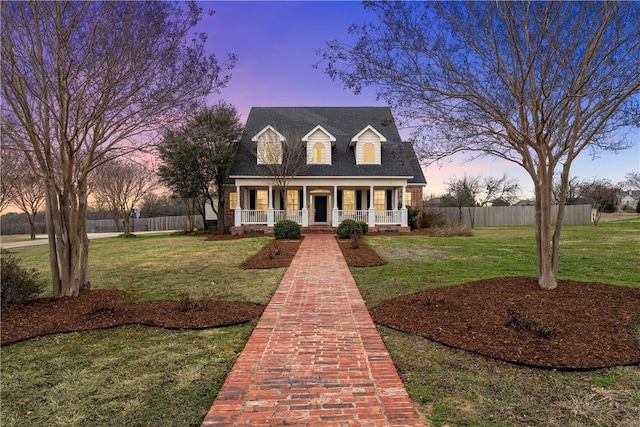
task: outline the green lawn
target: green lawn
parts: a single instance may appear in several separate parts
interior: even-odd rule
[[[0,421],[1,426],[135,425],[148,426],[199,425],[255,325],[245,325],[201,331],[175,331],[139,326],[126,326],[113,329],[51,336],[1,348],[2,407]],[[634,426],[640,417],[640,370],[636,365],[574,374],[523,368],[456,351],[418,337],[380,327],[383,338],[414,402],[433,426],[469,426]],[[174,236],[147,236],[131,239],[113,238],[90,242],[90,278],[93,288],[117,288],[126,290],[134,300],[174,298],[183,291],[196,298],[203,294],[216,298],[267,303],[285,270],[240,270],[238,265],[270,240],[263,237],[231,241],[205,242],[202,237]],[[370,235],[366,240],[389,263],[375,268],[352,268],[352,273],[370,307],[389,298],[427,288],[459,284],[470,280],[507,275],[535,275],[536,261],[532,227],[475,228],[473,237],[436,238],[424,236]],[[640,220],[563,228],[560,277],[581,280],[596,280],[617,285],[637,287],[640,253]],[[47,247],[43,246],[12,250],[28,265],[48,274]]]
[[[639,366],[614,368],[576,373],[549,371],[520,367],[451,349],[419,337],[380,327],[380,331],[412,399],[419,409],[434,426],[628,426],[636,426],[640,417],[640,371]],[[520,275],[535,276],[537,268],[533,227],[476,228],[472,237],[435,238],[424,236],[411,237],[382,235],[367,237],[367,241],[388,263],[382,267],[350,269],[369,307],[387,299],[424,289],[458,284],[483,278]],[[622,286],[639,287],[638,276],[640,269],[640,219],[564,228],[561,246],[560,278],[587,281],[598,281]]]
[[[1,356],[2,407],[0,421],[1,426],[199,426],[255,325],[253,323],[225,328],[194,331],[176,331],[140,326],[125,326],[112,329],[50,336],[2,347]],[[271,240],[263,237],[226,241],[205,241],[203,237],[155,235],[145,235],[130,239],[116,238],[95,240],[90,243],[90,279],[93,288],[123,288],[133,300],[176,299],[181,292],[188,292],[194,299],[204,295],[220,299],[268,303],[286,269],[244,271],[237,266]],[[48,274],[47,245],[12,250],[26,265]]]

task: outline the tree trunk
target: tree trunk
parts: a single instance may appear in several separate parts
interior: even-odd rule
[[[551,217],[552,195],[551,176],[548,176],[544,173],[539,173],[539,179],[536,183],[536,203],[535,207],[536,211],[536,236],[538,256],[538,280],[539,286],[543,289],[551,290],[557,288],[557,262],[554,263],[554,253],[558,248],[553,242],[551,234]]]
[[[37,212],[33,212],[28,214],[28,218],[30,227],[30,238],[31,240],[35,240],[36,236],[35,223]]]
[[[52,272],[53,292],[54,297],[58,298],[68,296],[77,297],[80,289],[87,281],[88,261],[88,240],[86,232],[87,193],[86,183],[80,183],[77,189],[66,185],[61,195],[56,190],[55,186],[52,182],[47,184],[46,193],[46,207],[49,242],[50,263]]]

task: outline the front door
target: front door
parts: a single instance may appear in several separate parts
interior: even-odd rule
[[[314,196],[314,210],[315,208],[314,217],[314,222],[319,223],[327,223],[327,196]]]

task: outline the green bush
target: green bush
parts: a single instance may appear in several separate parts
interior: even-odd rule
[[[34,299],[44,290],[45,284],[45,280],[41,278],[35,270],[26,268],[22,266],[19,260],[10,254],[2,253],[0,257],[1,265],[0,299],[2,308],[11,307],[17,305],[24,304]]]
[[[339,225],[337,231],[338,238],[342,239],[346,239],[350,238],[353,234],[362,234],[362,229],[358,222],[350,219],[344,219]]]
[[[276,239],[300,239],[301,235],[301,226],[297,222],[290,220],[283,220],[276,223],[274,229],[274,234]]]
[[[359,221],[358,224],[360,225],[361,231],[363,235],[367,233],[369,228],[367,222],[363,221]]]
[[[637,201],[636,204],[636,212],[639,213],[640,213],[640,201]]]
[[[408,225],[409,225],[411,230],[415,230],[418,229],[418,216],[420,213],[420,209],[416,207],[415,208],[411,206],[407,206],[408,221]]]

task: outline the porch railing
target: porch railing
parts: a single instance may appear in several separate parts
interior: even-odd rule
[[[368,215],[369,215],[367,210],[338,210],[338,223],[339,223],[346,219],[350,219],[359,222],[368,222]]]
[[[376,210],[375,213],[375,221],[376,225],[379,224],[391,225],[392,224],[401,224],[402,219],[400,210],[386,210],[380,211]]]
[[[267,224],[267,210],[249,210],[243,209],[241,212],[241,218],[242,224]]]
[[[285,210],[274,210],[274,224],[282,220],[290,220],[295,222],[302,225],[302,210],[288,210],[285,215]]]

